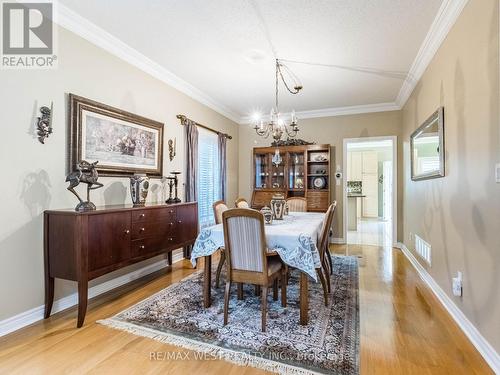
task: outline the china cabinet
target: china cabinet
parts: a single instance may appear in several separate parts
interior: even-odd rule
[[[303,197],[307,198],[308,211],[315,211],[322,212],[326,211],[330,203],[330,144],[316,145],[269,147],[253,148],[253,191],[251,204],[253,208],[260,209],[265,206],[269,206],[272,197],[277,193],[283,194],[286,198],[293,197]]]

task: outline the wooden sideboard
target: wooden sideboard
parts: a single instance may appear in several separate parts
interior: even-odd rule
[[[89,281],[110,272],[166,252],[169,265],[172,265],[172,251],[182,247],[186,248],[195,242],[198,232],[197,202],[169,205],[159,204],[136,207],[130,205],[101,207],[94,211],[84,212],[77,212],[70,210],[50,210],[44,212],[44,253],[45,275],[45,318],[50,317],[54,296],[54,278],[76,281],[78,285],[78,315],[77,328],[83,325],[87,307]]]

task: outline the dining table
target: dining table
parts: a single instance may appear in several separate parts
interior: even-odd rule
[[[308,325],[308,286],[309,278],[318,283],[316,269],[321,267],[320,255],[317,244],[325,217],[325,213],[305,212],[291,212],[281,220],[274,220],[269,224],[265,224],[265,234],[268,251],[272,254],[277,254],[285,264],[300,271],[299,299],[300,313],[300,325]],[[198,258],[204,258],[204,273],[203,298],[204,308],[211,307],[211,271],[212,255],[219,249],[224,247],[224,235],[222,223],[201,229],[191,253],[191,264],[196,267]]]

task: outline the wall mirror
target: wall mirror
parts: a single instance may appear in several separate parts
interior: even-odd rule
[[[414,181],[441,177],[445,177],[444,148],[444,108],[440,107],[437,111],[432,114],[420,127],[413,132],[410,138],[411,162],[411,177]]]

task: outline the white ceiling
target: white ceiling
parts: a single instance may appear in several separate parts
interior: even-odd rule
[[[344,66],[348,69],[312,66],[292,63],[287,64],[301,80],[304,88],[300,94],[292,96],[281,89],[280,110],[285,113],[293,108],[298,111],[307,111],[395,102],[403,83],[403,76],[389,77],[386,72],[408,73],[440,7],[442,0],[170,0],[106,0],[59,0],[61,4],[123,42],[201,92],[214,103],[219,103],[234,117],[245,117],[256,111],[267,112],[274,102],[274,50],[278,58]],[[367,68],[375,74],[357,71],[351,68]]]

